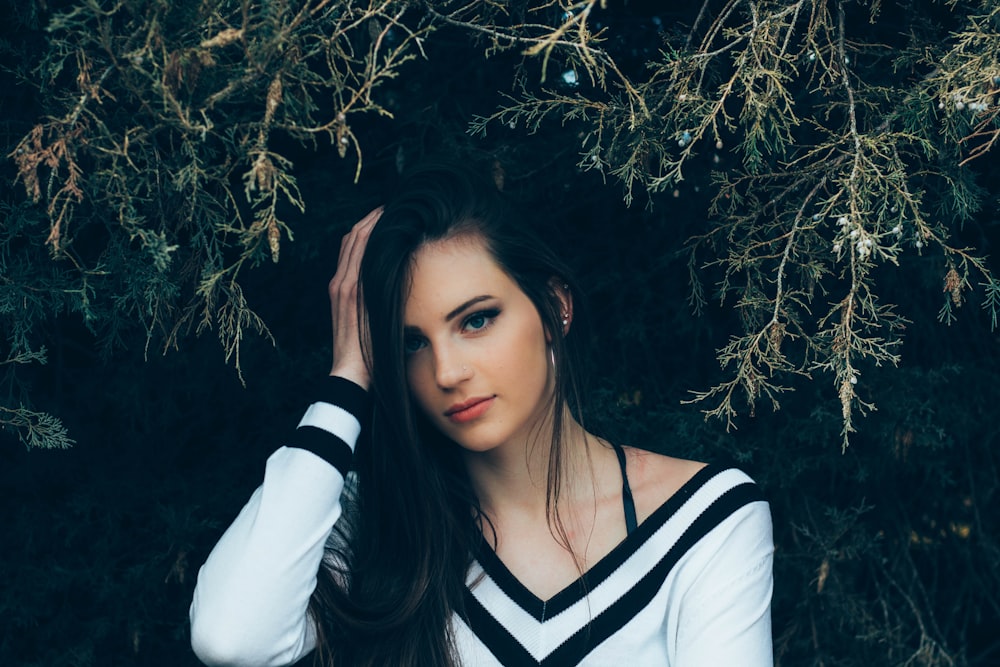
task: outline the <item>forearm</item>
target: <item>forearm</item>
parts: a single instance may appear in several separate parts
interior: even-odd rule
[[[268,460],[264,481],[217,544],[199,574],[191,609],[192,645],[200,660],[213,665],[273,666],[290,664],[310,651],[315,643],[315,630],[307,609],[330,531],[341,514],[340,496],[353,447],[360,431],[359,412],[364,412],[365,392],[343,380],[332,380],[322,401],[311,405],[288,445],[277,450]]]

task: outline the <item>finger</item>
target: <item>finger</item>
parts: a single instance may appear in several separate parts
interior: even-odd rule
[[[336,302],[343,301],[347,293],[354,294],[359,280],[360,266],[370,234],[382,213],[384,207],[378,207],[369,213],[350,230],[342,239],[336,272],[328,286],[331,301]]]
[[[383,206],[379,206],[371,211],[354,226],[356,228],[373,226],[377,221],[385,208]]]
[[[345,236],[342,240],[340,254],[338,261],[338,266],[341,266],[353,256],[359,252],[363,253],[363,246],[366,244],[368,235],[381,215],[383,207],[378,207],[370,212],[356,224],[352,228]]]
[[[350,232],[342,238],[336,266],[336,272],[330,282],[331,288],[344,280],[347,261],[350,255],[352,246],[354,241],[353,234]]]
[[[356,254],[358,241],[366,241],[367,232],[381,214],[381,207],[374,210],[353,226],[351,230],[342,237],[340,245],[337,263],[337,270],[330,282],[331,291],[335,285],[343,281],[349,272],[350,258]]]
[[[382,212],[382,207],[378,207],[372,211],[359,222],[351,232],[352,240],[347,258],[347,263],[346,268],[348,276],[356,277],[359,275],[361,262],[372,230],[380,217]]]

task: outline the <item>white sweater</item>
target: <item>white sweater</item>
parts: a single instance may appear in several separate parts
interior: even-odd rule
[[[626,660],[636,667],[658,665],[686,667],[763,667],[772,665],[770,614],[773,550],[769,509],[753,482],[742,471],[707,466],[584,574],[585,586],[574,584],[544,602],[519,583],[487,546],[476,557],[467,579],[466,619],[452,618],[463,667],[538,665],[619,665]],[[264,480],[201,567],[190,611],[192,643],[196,655],[208,665],[267,667],[293,664],[315,647],[316,635],[313,619],[306,610],[333,526],[341,516],[341,496],[352,450],[361,429],[358,417],[366,399],[362,390],[348,381],[332,378],[323,400],[310,405],[293,438],[268,459]]]

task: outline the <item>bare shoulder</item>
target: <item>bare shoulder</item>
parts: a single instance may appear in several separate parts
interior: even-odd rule
[[[706,466],[706,463],[678,458],[630,447],[623,447],[626,454],[627,474],[636,507],[637,517],[640,523],[668,500],[690,480],[699,471]]]

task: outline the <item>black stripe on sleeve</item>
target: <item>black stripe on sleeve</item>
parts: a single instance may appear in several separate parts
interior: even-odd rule
[[[312,402],[323,402],[337,406],[347,411],[359,421],[363,427],[368,421],[371,411],[371,399],[367,391],[360,386],[349,380],[336,376],[327,376],[322,379],[317,386],[313,387],[313,393],[306,399]]]
[[[312,452],[326,461],[340,472],[342,476],[346,476],[351,467],[353,456],[353,452],[348,444],[337,436],[323,429],[313,426],[306,425],[298,427],[287,443],[288,447],[302,449]]]

